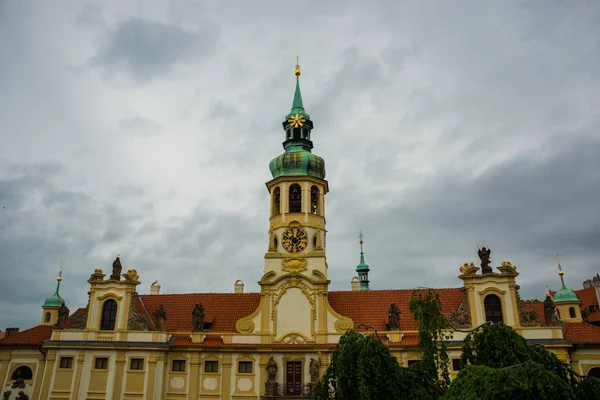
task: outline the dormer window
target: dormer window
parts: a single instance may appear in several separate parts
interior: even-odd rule
[[[117,308],[117,304],[115,300],[110,299],[105,302],[102,309],[102,314],[100,330],[114,330],[116,321]]]
[[[503,322],[502,308],[500,298],[493,294],[489,294],[491,295],[486,296],[484,300],[484,304],[486,319],[487,322],[492,322],[496,323]]]

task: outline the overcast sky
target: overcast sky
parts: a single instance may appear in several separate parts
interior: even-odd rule
[[[328,266],[332,290],[348,290],[359,259],[358,232],[363,229],[372,289],[461,286],[458,268],[465,262],[478,262],[477,245],[492,248],[492,267],[507,259],[518,267],[522,298],[543,298],[547,287],[559,287],[555,254],[560,254],[567,284],[575,290],[600,269],[600,5],[594,1],[344,1],[95,1],[0,1],[0,329],[17,326],[23,329],[39,324],[43,300],[54,292],[60,262],[65,267],[61,293],[72,311],[86,305],[89,275],[98,267],[109,273],[116,253],[121,255],[124,270],[135,268],[141,277],[140,293],[148,293],[150,283],[158,279],[164,293],[232,292],[235,280],[243,279],[247,291],[258,291],[268,239],[268,194],[264,183],[271,179],[268,162],[282,152],[283,120],[293,100],[295,55],[300,54],[303,101],[314,122],[314,152],[325,159],[330,191],[326,199]]]

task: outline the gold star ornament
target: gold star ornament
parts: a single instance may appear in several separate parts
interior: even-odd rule
[[[289,123],[295,128],[302,127],[306,120],[303,116],[299,114],[295,114],[288,119],[288,123]]]

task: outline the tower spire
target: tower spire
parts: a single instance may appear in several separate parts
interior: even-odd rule
[[[561,280],[561,289],[567,289],[565,285],[564,278],[563,279],[564,272],[561,267],[559,255],[557,254],[556,256],[558,268],[559,271],[558,274]]]
[[[291,112],[291,114],[301,114],[305,113],[299,83],[299,76],[301,75],[301,71],[299,63],[299,56],[296,55],[297,63],[295,67],[296,85],[294,97]]]
[[[369,285],[368,272],[370,271],[369,266],[365,263],[363,247],[363,235],[361,230],[359,234],[360,252],[360,262],[357,266],[356,271],[359,277],[360,285],[361,290],[369,290]]]

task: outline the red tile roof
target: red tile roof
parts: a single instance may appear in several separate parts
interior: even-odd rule
[[[260,293],[200,293],[196,294],[174,294],[144,295],[140,296],[147,312],[136,302],[137,312],[146,314],[155,325],[156,320],[153,314],[162,304],[165,310],[167,318],[166,325],[168,332],[192,332],[192,314],[195,304],[202,303],[205,313],[205,322],[212,322],[211,332],[224,333],[231,333],[236,332],[235,325],[240,318],[248,316],[257,309],[260,299]]]
[[[588,315],[587,321],[591,322],[595,322],[600,321],[600,308],[598,308],[599,304],[597,297],[596,292],[594,287],[590,287],[579,290],[576,290],[575,293],[582,303],[581,306],[581,310],[589,309],[590,306],[596,306],[596,310]]]
[[[50,339],[52,332],[52,326],[44,326],[40,325],[33,328],[19,332],[15,334],[0,340],[0,346],[11,346],[15,345],[20,346],[27,346],[38,345],[45,340]]]
[[[350,317],[355,325],[362,323],[375,327],[379,331],[385,331],[386,327],[388,311],[391,303],[395,303],[400,310],[400,328],[404,331],[416,331],[419,327],[413,319],[409,309],[409,304],[412,297],[413,289],[403,290],[380,290],[358,291],[333,291],[329,293],[329,301],[334,310],[344,316]],[[447,289],[435,289],[439,294],[443,313],[447,316],[452,312],[456,311],[463,299],[464,295],[460,288],[451,288]]]
[[[563,335],[565,339],[571,342],[581,344],[600,344],[600,327],[595,326],[585,322],[571,322],[569,323],[565,323],[563,327]]]
[[[524,308],[536,311],[538,318],[539,321],[541,326],[546,326],[545,316],[544,311],[544,306],[543,302],[539,301],[535,301],[527,300],[522,302]]]
[[[5,332],[0,332],[0,340],[4,338],[5,334]]]

